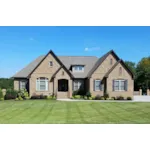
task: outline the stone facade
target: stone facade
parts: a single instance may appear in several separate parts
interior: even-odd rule
[[[41,95],[39,94],[48,95],[54,94],[59,98],[68,98],[72,97],[73,87],[73,80],[69,74],[60,64],[50,52],[47,56],[40,64],[31,74],[28,80],[29,80],[29,92],[30,96],[35,95]],[[104,78],[106,74],[114,65],[117,61],[116,57],[112,54],[110,53],[106,58],[93,73],[90,78],[86,78],[84,84],[85,82],[85,87],[86,91],[90,91],[93,97],[94,96],[98,95],[103,96],[104,94],[104,89],[106,90],[110,97],[114,97],[118,96],[129,97],[127,96],[133,97],[133,89],[134,81],[132,77],[123,65],[120,63],[112,70],[108,77],[104,79]],[[114,79],[123,79],[128,80],[128,86],[127,91],[121,91],[117,92],[113,91],[112,84]],[[36,80],[42,77],[47,78],[49,82],[48,83],[48,91],[40,92],[36,90]],[[64,79],[68,81],[68,91],[66,92],[58,92],[58,81],[62,79]],[[102,91],[95,91],[94,88],[94,80],[99,80],[103,81],[102,86],[104,87]],[[19,81],[23,79],[14,79],[14,88],[15,90],[19,90]],[[122,74],[120,77],[119,73],[119,70],[120,66],[122,69]],[[53,63],[53,66],[49,66],[50,61],[54,62]],[[54,73],[56,75],[53,77]],[[61,68],[61,69],[58,68],[62,67]]]

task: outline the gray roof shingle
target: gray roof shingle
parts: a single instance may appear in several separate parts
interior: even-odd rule
[[[68,70],[69,70],[72,65],[80,64],[81,65],[85,65],[84,72],[82,73],[72,73],[72,75],[76,78],[86,78],[89,72],[93,67],[97,61],[98,59],[97,57],[93,56],[58,56],[58,57],[60,60],[65,66]],[[19,72],[12,77],[14,78],[27,78],[29,75],[37,66],[43,59],[46,56],[41,56],[39,57],[24,68]]]

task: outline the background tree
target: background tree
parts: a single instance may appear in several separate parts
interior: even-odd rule
[[[3,89],[13,89],[13,79],[5,78],[0,78],[0,88]]]
[[[137,65],[136,71],[137,81],[137,85],[142,88],[145,93],[146,91],[147,90],[145,89],[150,88],[150,55],[149,57],[145,57],[141,59],[141,60]]]

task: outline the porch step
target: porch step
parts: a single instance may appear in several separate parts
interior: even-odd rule
[[[57,92],[57,99],[64,99],[68,98],[69,93],[67,92]]]

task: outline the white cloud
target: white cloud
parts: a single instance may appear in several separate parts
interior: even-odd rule
[[[86,51],[95,51],[100,50],[100,47],[87,47],[83,50]]]

